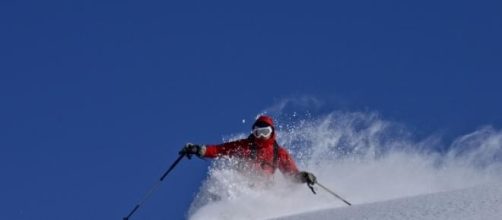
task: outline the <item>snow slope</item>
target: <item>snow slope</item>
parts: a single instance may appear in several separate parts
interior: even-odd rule
[[[365,220],[369,219],[380,220],[429,220],[433,219],[446,220],[498,220],[502,219],[502,184],[498,183],[497,184],[487,185],[460,190],[409,197],[380,202],[357,205],[350,207],[328,209],[278,218],[275,220],[320,220],[324,219],[353,220]]]
[[[500,205],[500,192],[495,185],[485,185],[502,182],[502,131],[489,127],[483,127],[473,132],[456,138],[451,144],[445,145],[433,135],[422,139],[414,138],[412,133],[399,124],[382,120],[376,114],[336,112],[306,120],[300,119],[278,120],[278,142],[286,147],[294,156],[300,169],[313,172],[321,183],[357,206],[349,208],[318,188],[318,195],[313,195],[305,185],[292,183],[278,173],[270,180],[262,181],[253,176],[235,170],[236,161],[229,159],[215,160],[212,164],[207,177],[193,201],[186,217],[192,220],[201,220],[268,219],[325,209],[330,209],[315,214],[311,219],[394,219],[448,219],[455,219],[460,216],[466,219],[491,219],[477,209],[485,211],[485,206],[494,211],[485,214],[501,212],[491,205]],[[231,135],[225,140],[246,137],[247,134]],[[468,203],[479,194],[482,203]],[[387,217],[385,213],[393,207],[392,216]]]

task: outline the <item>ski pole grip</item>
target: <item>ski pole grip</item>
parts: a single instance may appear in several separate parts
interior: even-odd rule
[[[313,186],[314,185],[308,184],[307,184],[310,189],[313,193],[314,194],[316,194],[316,192]]]

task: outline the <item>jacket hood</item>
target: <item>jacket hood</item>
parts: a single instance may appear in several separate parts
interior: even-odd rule
[[[270,126],[275,129],[274,125],[273,120],[270,116],[264,115],[262,115],[258,117],[253,125],[253,127],[260,124],[266,124]]]
[[[274,125],[273,120],[270,116],[264,115],[260,115],[262,116],[259,116],[253,125],[253,128],[258,125],[265,126],[271,126],[273,130],[272,136],[268,139],[263,139],[255,138],[253,134],[249,135],[252,136],[253,140],[260,145],[269,145],[274,143],[276,138],[276,134]]]

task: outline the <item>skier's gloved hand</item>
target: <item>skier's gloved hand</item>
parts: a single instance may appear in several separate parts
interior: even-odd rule
[[[298,175],[299,180],[303,183],[307,183],[308,185],[312,185],[316,183],[316,177],[312,173],[304,171],[301,171]]]
[[[190,156],[195,155],[201,157],[205,154],[205,151],[206,149],[204,145],[193,144],[191,143],[187,143],[181,150],[179,153],[181,155],[187,155],[188,157],[192,157]]]

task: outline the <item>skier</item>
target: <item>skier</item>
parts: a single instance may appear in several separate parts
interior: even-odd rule
[[[187,143],[180,152],[180,154],[191,156],[196,155],[200,157],[211,158],[216,158],[224,156],[240,158],[243,161],[248,161],[249,168],[255,171],[259,171],[266,175],[272,175],[277,168],[285,175],[290,177],[296,182],[312,185],[316,182],[316,178],[312,173],[304,171],[299,171],[294,161],[287,150],[277,144],[276,139],[276,133],[272,118],[263,114],[255,122],[252,127],[252,133],[248,138],[216,145],[202,145]]]

